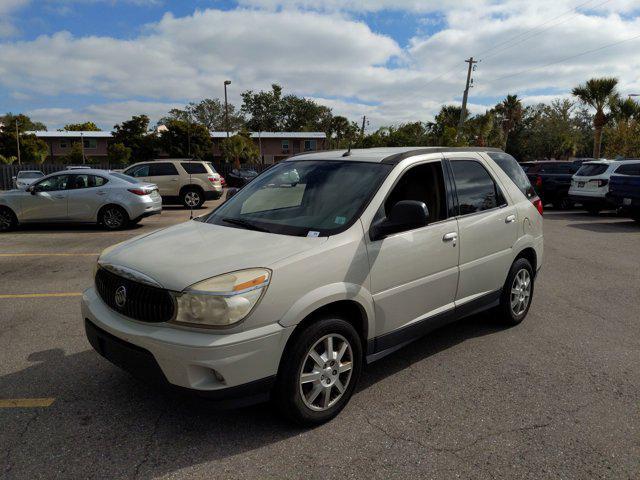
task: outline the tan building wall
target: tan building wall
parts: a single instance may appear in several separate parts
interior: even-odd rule
[[[306,138],[251,138],[258,149],[261,149],[265,164],[269,164],[276,163],[293,155],[307,151],[318,151],[326,149],[326,139],[322,138],[304,139]],[[220,145],[223,140],[222,138],[212,138],[213,146],[213,153],[216,160],[222,159],[222,154]]]

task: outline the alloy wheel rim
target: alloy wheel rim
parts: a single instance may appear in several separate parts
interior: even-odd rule
[[[104,222],[108,227],[113,228],[119,227],[122,223],[124,219],[122,212],[116,209],[110,209],[105,212],[103,219]]]
[[[338,334],[329,334],[318,340],[307,353],[300,369],[299,378],[299,387],[302,400],[307,407],[315,411],[324,411],[332,407],[342,398],[350,383],[353,369],[353,350],[346,338]]]
[[[196,192],[191,191],[193,192],[187,192],[185,196],[185,202],[186,202],[188,206],[193,207],[198,205],[200,200],[199,194]]]
[[[516,316],[522,315],[526,310],[530,301],[531,291],[531,278],[528,270],[524,269],[519,270],[514,279],[511,289],[511,307],[512,313]]]
[[[0,211],[0,229],[7,229],[11,226],[12,220],[8,212],[4,211]]]

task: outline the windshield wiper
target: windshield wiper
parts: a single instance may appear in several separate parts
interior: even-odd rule
[[[242,219],[228,217],[221,219],[225,222],[237,225],[242,226],[248,229],[258,231],[270,233],[269,230]]]

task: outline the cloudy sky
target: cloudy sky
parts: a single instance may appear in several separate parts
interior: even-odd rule
[[[517,93],[529,103],[568,95],[572,86],[593,76],[612,75],[619,78],[621,94],[640,93],[640,1],[634,0],[253,0],[224,1],[204,0],[0,0],[0,112],[26,112],[54,129],[66,123],[93,120],[106,130],[133,114],[146,113],[155,121],[169,109],[205,97],[222,97],[224,79],[231,80],[230,101],[239,104],[241,91],[267,89],[271,83],[279,83],[287,92],[312,98],[355,120],[366,113],[372,129],[380,125],[431,119],[443,103],[460,103],[466,72],[465,57],[480,58],[470,97],[471,111],[480,112],[508,93]]]

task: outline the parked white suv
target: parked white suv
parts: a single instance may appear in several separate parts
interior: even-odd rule
[[[169,160],[159,160],[137,163],[124,170],[125,174],[157,185],[164,204],[181,203],[187,208],[200,208],[206,200],[221,198],[223,190],[220,176],[213,168],[209,162],[196,161],[187,159],[171,159]]]
[[[189,389],[214,398],[246,403],[271,397],[286,416],[305,425],[319,424],[337,415],[351,397],[364,364],[378,359],[448,322],[491,308],[509,325],[519,324],[528,313],[534,290],[534,281],[543,258],[542,207],[520,165],[510,156],[496,149],[432,148],[401,148],[324,152],[295,156],[268,169],[208,216],[110,247],[99,256],[94,285],[83,293],[82,310],[87,336],[94,348],[107,359],[144,379]]]
[[[616,208],[615,204],[610,201],[607,197],[609,190],[609,180],[612,173],[625,161],[605,160],[590,161],[583,163],[579,170],[573,175],[569,192],[569,197],[572,201],[582,204],[586,210],[593,214],[597,214],[602,210]]]

